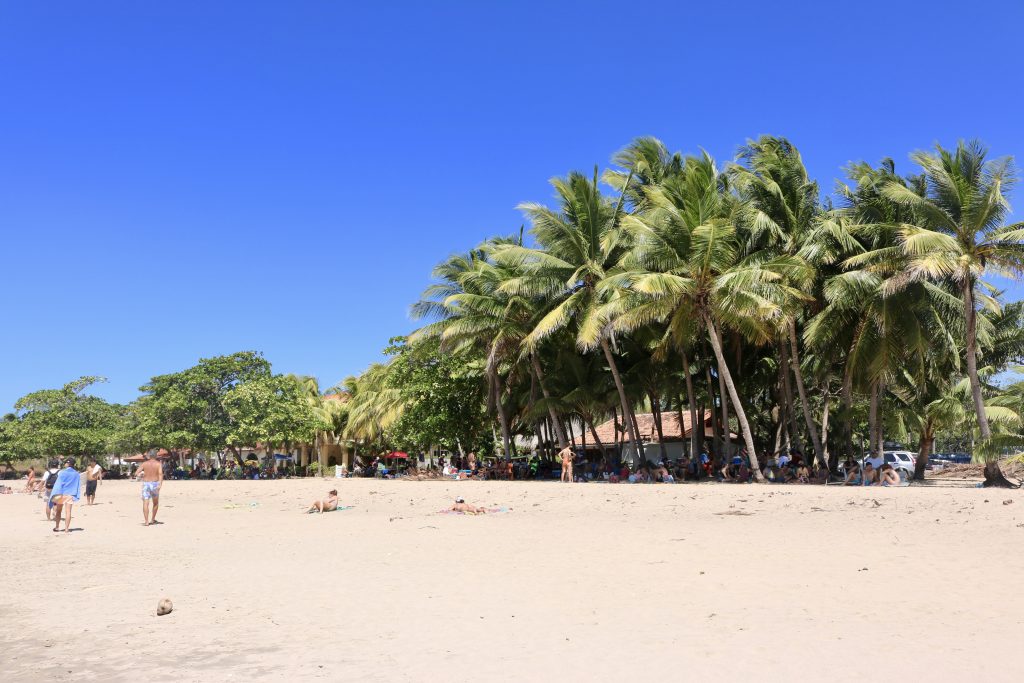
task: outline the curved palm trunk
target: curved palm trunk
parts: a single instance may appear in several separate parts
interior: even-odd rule
[[[690,365],[686,354],[684,351],[682,356],[686,387],[688,407],[690,417],[691,429],[690,441],[691,457],[696,457],[700,454],[701,445],[704,429],[701,423],[699,433],[693,383],[690,371]]]
[[[551,401],[551,397],[544,381],[544,377],[540,363],[535,353],[530,353],[531,366],[546,402],[548,414],[555,429],[556,435],[559,441],[559,449],[563,448],[569,443],[561,420]]]
[[[711,343],[721,372],[733,403],[737,418],[748,453],[752,472],[756,481],[763,482],[764,478],[761,472],[748,421],[730,373],[725,362],[718,336],[717,329],[709,316],[705,314],[704,319],[710,333]]]
[[[976,414],[985,462],[984,474],[985,478],[984,486],[1014,487],[1003,474],[998,464],[998,456],[989,446],[991,431],[984,404],[981,385],[977,368],[977,323],[974,299],[974,279],[967,277],[963,285],[963,295],[966,325],[966,349],[967,371],[970,382],[971,392]]]
[[[718,413],[715,410],[715,394],[711,376],[710,366],[710,362],[705,364],[705,377],[709,402],[708,410],[712,421],[714,452],[712,460],[716,468],[723,456],[723,447]]]
[[[822,466],[827,467],[828,463],[823,451],[822,444],[810,410],[800,364],[795,324],[791,319],[788,326],[791,351],[791,363],[796,381],[799,396],[806,424],[816,458]]]
[[[623,420],[626,425],[630,439],[638,456],[642,462],[647,459],[638,438],[631,415],[632,415],[617,366],[611,351],[607,338],[601,337],[601,346],[612,373],[619,397],[623,414]]]
[[[823,413],[821,429],[820,441],[824,459],[822,464],[828,468],[830,457],[828,444],[831,395],[827,381],[823,391]]]
[[[583,418],[593,437],[594,441],[603,457],[605,454],[604,446],[594,426],[592,418],[585,417]]]

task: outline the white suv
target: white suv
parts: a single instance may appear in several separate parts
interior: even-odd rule
[[[891,465],[898,474],[903,472],[905,480],[908,480],[913,477],[916,463],[916,458],[914,454],[908,451],[884,451],[884,463]]]

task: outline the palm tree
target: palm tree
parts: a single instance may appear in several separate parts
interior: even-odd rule
[[[978,302],[997,306],[982,290],[988,286],[982,279],[988,273],[1018,277],[1024,270],[1024,223],[1004,224],[1010,212],[1007,194],[1017,180],[1011,158],[987,159],[988,150],[977,141],[960,141],[952,152],[936,144],[935,153],[917,152],[910,157],[923,168],[926,190],[923,196],[898,183],[889,183],[883,189],[884,195],[892,201],[908,207],[915,213],[917,230],[905,229],[900,247],[910,260],[907,279],[947,280],[958,287],[964,310],[966,367],[985,463],[986,485],[1011,486],[1000,471],[995,450],[987,447],[992,435],[978,372]]]
[[[577,172],[551,180],[560,202],[558,211],[532,202],[520,206],[531,222],[531,232],[539,244],[539,248],[510,244],[494,249],[495,259],[523,274],[504,282],[501,289],[511,294],[546,297],[557,302],[539,321],[523,342],[532,351],[545,339],[576,320],[576,347],[585,352],[600,347],[614,379],[631,442],[641,460],[645,459],[644,450],[634,427],[633,413],[612,349],[610,331],[600,313],[605,290],[600,283],[613,274],[628,251],[625,235],[619,226],[624,196],[614,204],[600,193],[596,167],[592,180]]]
[[[743,165],[732,166],[729,173],[743,199],[742,214],[748,225],[750,242],[748,249],[763,249],[769,252],[794,256],[821,256],[821,250],[814,245],[813,238],[820,234],[815,229],[821,216],[818,200],[818,184],[810,179],[797,149],[787,139],[764,136],[756,141],[750,141],[740,150],[739,159]],[[806,426],[816,458],[824,467],[828,465],[809,402],[803,375],[795,320],[791,317],[782,327],[783,366],[790,366],[784,377],[784,393],[788,408],[792,411],[792,400],[788,379],[789,369],[794,376]],[[802,288],[812,284],[814,273],[808,269],[806,280],[794,284]]]
[[[709,154],[686,159],[684,172],[678,177],[646,191],[650,209],[628,217],[624,223],[636,242],[629,270],[607,281],[609,286],[620,286],[626,293],[606,304],[605,311],[618,329],[631,330],[655,321],[666,321],[681,339],[694,334],[694,321],[705,329],[717,362],[717,367],[735,411],[756,479],[762,479],[749,421],[723,353],[722,328],[734,329],[748,339],[763,343],[776,334],[791,302],[801,300],[802,294],[785,282],[807,269],[797,257],[783,256],[766,260],[758,254],[743,256],[745,237],[737,226],[737,206]]]

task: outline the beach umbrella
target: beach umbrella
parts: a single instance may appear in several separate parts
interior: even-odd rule
[[[397,459],[408,459],[408,453],[396,451],[391,453],[386,456],[386,458]]]

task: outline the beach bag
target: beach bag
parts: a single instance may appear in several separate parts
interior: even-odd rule
[[[58,472],[54,471],[50,471],[48,476],[45,482],[45,489],[53,489],[56,483],[58,476]]]

